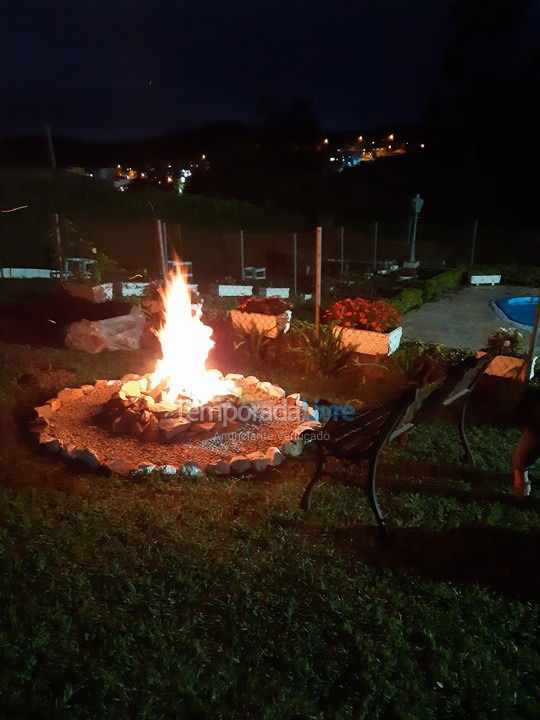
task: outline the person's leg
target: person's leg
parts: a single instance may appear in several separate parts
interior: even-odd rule
[[[528,471],[540,457],[540,438],[528,429],[524,429],[512,457],[513,477],[513,489],[516,494],[522,496],[528,496],[531,491],[531,483],[528,475]]]

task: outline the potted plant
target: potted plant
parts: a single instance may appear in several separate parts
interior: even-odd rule
[[[527,362],[523,334],[514,327],[506,328],[502,327],[487,336],[486,349],[497,353],[486,369],[486,374],[511,379],[520,379],[525,371]],[[532,358],[530,373],[530,377],[533,378],[537,356]]]
[[[292,307],[289,303],[278,297],[242,297],[236,309],[231,310],[231,319],[235,330],[246,333],[257,332],[267,337],[274,338],[289,330],[292,313]]]
[[[333,304],[324,314],[324,319],[335,324],[332,331],[340,336],[342,343],[360,353],[378,355],[391,355],[399,346],[402,334],[402,329],[400,325],[401,316],[390,304],[383,300],[371,300],[358,297],[344,299]]]

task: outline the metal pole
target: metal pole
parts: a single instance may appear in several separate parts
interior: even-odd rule
[[[157,242],[158,266],[158,276],[160,273],[161,277],[162,284],[165,284],[167,276],[165,264],[164,251],[162,232],[162,225],[161,221],[158,217],[156,220],[157,232],[156,238]]]
[[[374,245],[373,252],[374,250],[373,261],[373,267],[375,274],[377,271],[377,249],[378,241],[378,221],[374,221],[374,228],[373,241]]]
[[[526,362],[525,376],[523,379],[525,383],[529,380],[533,364],[535,350],[540,320],[540,292],[539,290],[534,321],[529,344],[529,349]]]
[[[345,227],[341,226],[340,235],[340,240],[341,262],[341,274],[344,274],[344,228]]]
[[[62,245],[60,223],[60,219],[58,213],[54,213],[54,220],[56,243],[55,251],[56,251],[57,266],[59,271],[59,277],[62,284],[64,281],[64,272],[62,252]]]
[[[322,227],[316,227],[315,269],[315,335],[318,339],[320,332],[320,316],[321,294],[321,276],[322,254]]]
[[[416,262],[415,258],[416,240],[417,222],[418,218],[418,214],[415,210],[412,220],[411,240],[410,253],[410,263]]]
[[[477,238],[478,224],[478,220],[475,220],[473,226],[471,252],[470,264],[471,268],[474,264],[476,247]]]
[[[52,169],[55,170],[57,169],[57,165],[53,142],[51,128],[47,123],[46,128],[47,142],[48,146],[51,164]]]
[[[163,252],[164,259],[166,271],[168,275],[169,265],[169,258],[168,243],[167,224],[164,222],[162,222],[162,230]]]
[[[294,295],[297,296],[297,233],[294,233],[293,238],[293,287]]]
[[[240,248],[241,270],[241,279],[243,282],[244,278],[244,231],[240,229]]]

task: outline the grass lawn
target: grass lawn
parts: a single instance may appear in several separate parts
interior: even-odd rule
[[[259,477],[166,481],[157,477],[136,481],[87,472],[37,453],[23,431],[27,410],[60,386],[145,370],[152,359],[120,353],[92,357],[72,352],[10,345],[3,350],[0,366],[2,397],[0,448],[2,463],[1,517],[2,673],[0,684],[3,718],[160,718],[246,720],[393,718],[531,718],[539,716],[539,493],[524,501],[512,497],[507,484],[509,456],[517,434],[512,430],[477,425],[470,435],[479,462],[474,472],[460,464],[456,431],[444,419],[413,431],[406,448],[396,443],[388,448],[381,464],[381,501],[394,537],[390,548],[380,547],[365,497],[353,489],[323,484],[314,493],[314,509],[304,516],[297,504],[313,465],[308,460],[291,460]],[[269,365],[264,376],[283,383],[287,390],[315,391],[317,382]],[[328,384],[325,394],[340,396],[340,387]]]

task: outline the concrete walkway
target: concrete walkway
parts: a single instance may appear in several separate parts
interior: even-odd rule
[[[534,288],[498,285],[462,288],[442,299],[435,302],[428,302],[418,309],[410,311],[403,316],[403,340],[414,339],[439,343],[452,347],[458,347],[476,350],[484,345],[487,334],[499,328],[512,326],[511,321],[502,319],[489,306],[490,301],[503,296],[528,296],[536,294]],[[529,332],[523,332],[525,343],[529,342]]]

